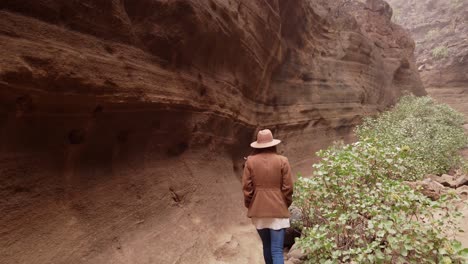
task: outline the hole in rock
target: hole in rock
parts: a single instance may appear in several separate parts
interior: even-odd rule
[[[103,107],[101,105],[97,105],[93,111],[93,116],[95,117],[101,113],[103,112]]]
[[[301,79],[306,82],[309,82],[313,80],[314,79],[312,74],[310,73],[302,73],[301,75]]]
[[[201,96],[205,96],[207,93],[207,88],[205,86],[201,86],[199,91],[199,95]]]
[[[209,2],[210,6],[213,10],[217,10],[217,6],[216,3],[215,3],[211,0],[209,1],[210,3]]]
[[[110,54],[114,54],[115,52],[114,48],[113,47],[109,45],[105,45],[104,48],[106,51],[107,52]]]
[[[171,156],[178,156],[185,152],[188,149],[189,145],[187,142],[181,142],[177,144],[176,145],[171,147],[167,150],[167,154]]]
[[[86,134],[84,130],[80,129],[75,129],[71,131],[70,131],[68,135],[68,137],[69,143],[74,145],[78,144],[82,144],[85,140],[85,134]]]
[[[30,112],[32,109],[32,100],[30,96],[26,95],[25,96],[21,96],[16,99],[16,111],[24,113],[25,112]]]
[[[14,188],[14,192],[17,193],[21,193],[30,192],[31,190],[29,188],[21,186],[17,186],[15,187]]]

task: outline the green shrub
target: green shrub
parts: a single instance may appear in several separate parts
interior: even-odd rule
[[[432,40],[437,37],[440,33],[437,29],[432,29],[426,33],[425,36],[425,40]]]
[[[341,263],[345,262],[362,263],[442,263],[449,260],[453,263],[463,263],[462,255],[468,253],[468,249],[462,249],[460,243],[441,235],[447,230],[457,230],[454,223],[461,214],[456,213],[452,201],[447,203],[448,195],[437,201],[432,201],[398,181],[391,179],[388,175],[401,168],[393,162],[406,157],[407,151],[403,149],[388,148],[370,140],[366,140],[351,145],[341,146],[334,146],[317,154],[322,158],[320,163],[314,165],[316,177],[308,178],[300,177],[295,186],[294,202],[303,212],[303,236],[297,240],[298,246],[307,252],[308,263]],[[444,212],[443,217],[436,217],[437,212]]]
[[[460,169],[463,174],[468,175],[468,161],[463,159],[461,159],[461,162]]]
[[[450,0],[450,4],[453,10],[454,9],[459,8],[463,3],[464,0]]]
[[[468,141],[462,126],[464,122],[463,115],[457,112],[445,104],[437,104],[429,97],[424,97],[404,96],[393,110],[384,113],[375,118],[369,118],[365,120],[363,124],[356,129],[359,140],[370,138],[374,139],[383,145],[398,148],[404,148],[408,150],[407,156],[403,159],[399,160],[401,167],[405,169],[400,173],[394,173],[389,177],[405,180],[415,180],[420,179],[425,175],[431,173],[441,174],[446,172],[451,168],[457,165],[460,159],[457,151],[466,145]]]
[[[435,59],[440,59],[447,58],[448,56],[448,51],[447,47],[443,46],[438,46],[432,50],[432,57]]]
[[[391,21],[396,24],[400,24],[401,22],[401,11],[398,9],[393,9],[393,13],[392,16]]]
[[[465,263],[468,249],[463,249],[459,242],[451,239],[447,231],[457,230],[457,220],[461,215],[454,206],[454,200],[458,199],[454,193],[445,194],[437,201],[432,201],[420,193],[403,184],[402,180],[417,179],[427,172],[449,168],[455,158],[451,157],[459,147],[467,143],[461,127],[463,117],[447,106],[435,104],[430,98],[406,96],[397,104],[393,110],[382,114],[376,118],[369,118],[357,130],[359,142],[348,145],[338,144],[317,153],[322,160],[314,166],[314,178],[299,178],[295,185],[294,203],[302,212],[302,228],[303,236],[297,240],[297,245],[307,253],[309,263]]]

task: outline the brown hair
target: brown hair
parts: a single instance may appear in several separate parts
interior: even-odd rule
[[[255,155],[261,153],[265,153],[269,152],[273,153],[277,153],[277,147],[275,146],[271,146],[273,147],[264,148],[254,149],[251,153],[250,155]]]

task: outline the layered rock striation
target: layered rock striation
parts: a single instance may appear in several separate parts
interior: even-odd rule
[[[417,65],[423,82],[430,94],[441,101],[447,103],[468,116],[468,2],[460,0],[452,0],[448,1],[440,0],[429,0],[419,1],[411,0],[407,1],[399,0],[388,0],[396,13],[395,22],[405,26],[409,30],[416,42],[416,53]]]
[[[12,263],[258,263],[261,253],[256,235],[243,211],[239,180],[243,157],[249,154],[248,144],[258,129],[268,127],[284,142],[281,151],[289,157],[295,172],[309,174],[314,152],[337,139],[350,140],[352,129],[364,115],[373,114],[391,105],[405,90],[418,95],[425,94],[413,59],[414,43],[404,29],[390,22],[392,11],[384,1],[374,0],[365,4],[351,1],[299,0],[290,1],[260,0],[159,1],[141,0],[30,1],[5,0],[0,2],[0,103],[0,234],[0,259]]]

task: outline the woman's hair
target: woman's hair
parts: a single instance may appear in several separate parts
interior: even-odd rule
[[[251,155],[255,155],[255,154],[271,152],[273,153],[277,153],[277,148],[276,146],[272,146],[272,147],[265,148],[255,149],[251,152]]]

